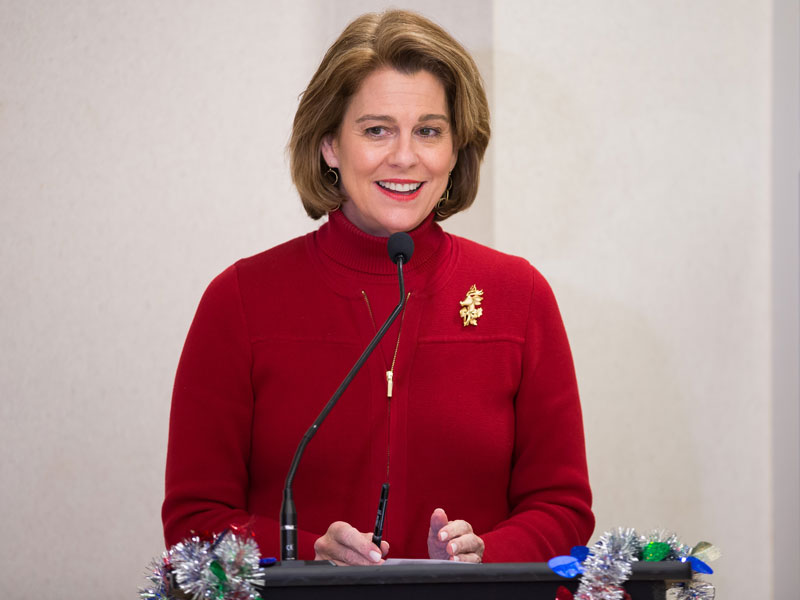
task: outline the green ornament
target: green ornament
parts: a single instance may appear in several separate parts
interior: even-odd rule
[[[219,562],[215,560],[210,563],[209,568],[214,575],[222,582],[227,582],[227,577],[224,569],[219,563]]]
[[[644,561],[650,561],[652,562],[661,561],[668,557],[671,551],[669,544],[662,542],[651,542],[644,547],[642,557]]]

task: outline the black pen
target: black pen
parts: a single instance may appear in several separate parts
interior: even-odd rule
[[[389,490],[389,482],[382,484],[381,492],[376,519],[374,531],[372,539],[372,543],[376,545],[380,551],[382,536],[383,536],[384,522]]]

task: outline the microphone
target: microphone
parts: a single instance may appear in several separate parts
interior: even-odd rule
[[[409,234],[404,232],[398,232],[389,237],[387,247],[390,258],[397,265],[400,259],[405,263],[409,262],[414,251],[414,244],[413,240]]]
[[[406,301],[403,273],[403,265],[409,261],[414,251],[414,244],[411,236],[404,232],[398,232],[389,237],[387,248],[391,260],[397,265],[400,296],[399,302],[385,322],[375,335],[301,440],[295,453],[285,481],[280,517],[281,561],[294,561],[297,557],[297,516],[292,491],[292,485],[299,463],[307,445],[357,373],[403,309]]]

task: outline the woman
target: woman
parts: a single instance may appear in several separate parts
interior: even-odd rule
[[[588,539],[593,527],[580,407],[570,351],[555,300],[544,278],[526,262],[445,233],[436,222],[468,207],[476,196],[480,164],[489,139],[488,106],[478,70],[468,53],[442,29],[415,13],[393,11],[362,16],[348,26],[327,53],[299,103],[290,144],[292,175],[309,216],[329,218],[317,231],[235,264],[216,278],[203,296],[180,359],[173,397],[163,518],[168,545],[196,532],[217,532],[233,524],[249,524],[264,555],[279,553],[278,519],[284,479],[297,443],[397,301],[396,268],[386,254],[386,236],[407,230],[415,241],[415,254],[405,269],[407,306],[309,445],[293,485],[299,520],[299,558],[327,558],[342,564],[377,564],[390,552],[394,557],[426,557],[475,562],[542,561]],[[381,549],[372,544],[370,533],[382,482],[392,485]]]

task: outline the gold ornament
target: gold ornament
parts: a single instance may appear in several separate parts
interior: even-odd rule
[[[483,290],[478,290],[474,283],[467,293],[465,299],[459,302],[461,307],[459,314],[463,321],[463,326],[473,325],[477,326],[477,319],[482,316],[483,310],[480,306],[483,298]]]

